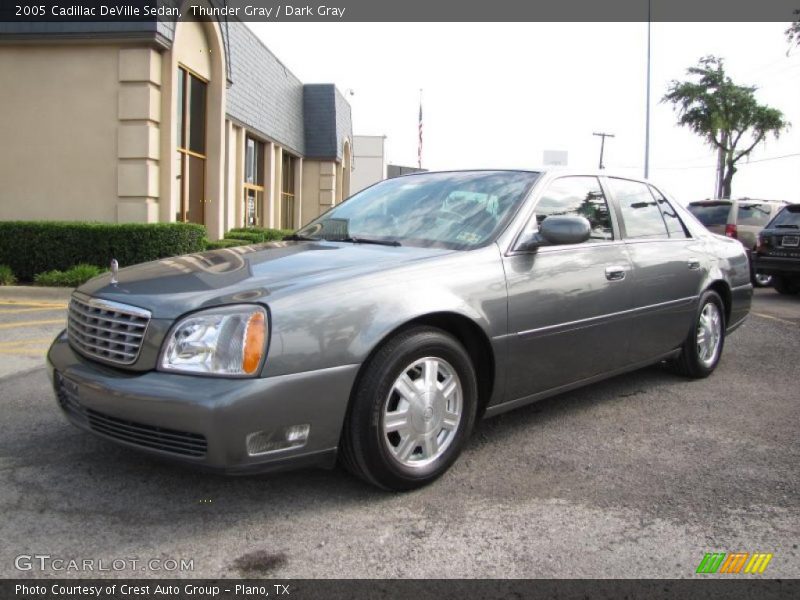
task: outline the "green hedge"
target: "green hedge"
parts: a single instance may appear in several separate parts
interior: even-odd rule
[[[14,285],[17,281],[16,277],[11,269],[6,265],[0,265],[0,285]]]
[[[226,238],[224,239],[215,241],[207,240],[205,243],[205,248],[208,250],[213,250],[233,247],[247,245],[251,244],[252,242],[247,240]]]
[[[143,224],[118,224],[44,221],[40,222],[6,221],[0,223],[0,264],[8,265],[20,280],[31,281],[36,274],[54,270],[65,271],[78,264],[109,265],[111,258],[116,258],[122,267],[166,257],[204,251],[205,226],[183,223]]]
[[[228,239],[246,240],[252,243],[261,243],[271,241],[278,241],[284,239],[284,237],[292,234],[293,230],[274,229],[264,228],[236,228],[231,230],[224,236]]]
[[[40,273],[34,276],[34,281],[35,285],[42,286],[69,287],[77,287],[108,270],[93,265],[81,264],[73,267],[65,271],[55,270]]]

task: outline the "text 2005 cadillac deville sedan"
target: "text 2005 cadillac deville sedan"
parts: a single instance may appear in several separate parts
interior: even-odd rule
[[[183,256],[135,266],[95,278],[73,293],[67,326],[47,355],[59,405],[73,423],[119,444],[234,474],[308,465],[333,465],[337,457],[353,472],[379,487],[403,491],[437,478],[457,459],[478,417],[494,415],[603,378],[665,360],[689,377],[707,377],[718,365],[726,336],[746,318],[752,297],[748,260],[740,242],[713,235],[661,190],[644,181],[583,172],[467,171],[417,174],[385,181],[362,191],[298,231],[291,240]]]

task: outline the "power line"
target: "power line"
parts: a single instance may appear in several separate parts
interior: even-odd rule
[[[800,153],[792,153],[784,155],[759,159],[749,160],[743,163],[737,163],[737,168],[755,163],[766,162],[795,157],[800,157]],[[716,168],[717,164],[709,164],[705,165],[681,166],[672,166],[652,167],[650,168],[661,170],[678,170],[701,169]],[[641,165],[632,166],[614,167],[620,169],[634,169],[641,168]]]

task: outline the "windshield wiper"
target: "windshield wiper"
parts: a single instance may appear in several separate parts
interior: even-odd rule
[[[393,240],[387,240],[350,236],[336,241],[356,243],[381,245],[386,246],[398,247],[402,245],[399,241]]]
[[[776,228],[781,229],[796,229],[800,228],[798,225],[790,224],[780,224],[775,226]]]

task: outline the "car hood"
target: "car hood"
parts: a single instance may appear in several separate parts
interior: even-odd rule
[[[454,250],[435,248],[400,247],[320,241],[316,242],[280,242],[224,249],[164,259],[120,269],[115,283],[111,283],[111,274],[107,273],[91,280],[77,290],[81,293],[151,310],[154,318],[174,318],[186,312],[204,307],[235,302],[268,302],[272,298],[345,278],[349,279],[409,263],[447,254]]]

